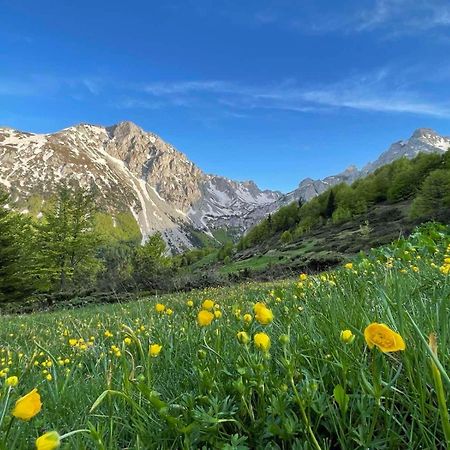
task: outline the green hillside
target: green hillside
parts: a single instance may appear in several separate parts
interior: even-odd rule
[[[299,271],[317,271],[337,264],[360,251],[388,243],[401,236],[407,236],[415,226],[426,221],[434,220],[450,224],[450,152],[442,155],[430,154],[420,154],[412,160],[401,159],[382,167],[366,177],[358,180],[350,186],[345,184],[335,186],[307,203],[295,202],[279,210],[248,231],[234,248],[229,244],[221,250],[225,257],[216,252],[216,266],[210,264],[214,258],[210,255],[206,258],[195,263],[193,270],[213,269],[231,279],[268,279],[288,276]]]

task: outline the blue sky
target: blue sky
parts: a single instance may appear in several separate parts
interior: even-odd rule
[[[373,159],[392,142],[407,137],[418,127],[430,127],[450,136],[450,2],[438,0],[269,0],[99,1],[0,0],[0,124],[35,132],[50,132],[80,122],[110,125],[122,120],[130,120],[170,142],[206,171],[241,180],[254,179],[261,187],[290,191],[305,177],[322,177],[339,172],[352,163],[361,166]]]

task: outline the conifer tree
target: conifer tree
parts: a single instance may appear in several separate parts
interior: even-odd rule
[[[0,302],[6,302],[13,301],[26,296],[33,289],[28,280],[26,268],[27,267],[26,252],[24,248],[26,241],[24,234],[25,230],[25,220],[18,215],[7,208],[9,199],[9,195],[0,190]]]
[[[44,216],[39,228],[39,251],[37,264],[40,269],[40,276],[44,289],[65,290],[76,283],[89,285],[89,281],[93,279],[101,267],[99,260],[95,258],[100,239],[95,232],[95,214],[97,210],[93,193],[89,189],[73,188],[62,184],[50,208],[44,212]]]

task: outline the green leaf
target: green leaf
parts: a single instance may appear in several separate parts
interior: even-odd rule
[[[349,397],[346,393],[343,387],[339,384],[337,385],[336,385],[333,391],[333,395],[335,400],[338,404],[342,414],[345,414],[348,408],[349,401]]]

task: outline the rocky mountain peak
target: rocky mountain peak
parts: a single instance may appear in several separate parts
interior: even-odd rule
[[[349,166],[345,169],[343,173],[353,173],[358,171],[359,170],[356,165],[351,165]]]
[[[211,233],[217,227],[233,227],[244,230],[265,216],[260,207],[274,202],[281,194],[270,191],[262,191],[251,181],[243,183],[205,174],[182,153],[153,133],[147,132],[133,123],[124,121],[109,127],[100,126],[83,123],[53,133],[42,135],[23,132],[8,128],[0,128],[0,185],[10,191],[13,200],[21,210],[31,197],[36,197],[44,200],[54,192],[60,181],[69,179],[83,186],[94,185],[99,193],[103,207],[113,215],[119,212],[130,212],[139,225],[143,236],[159,231],[174,251],[192,247],[194,238],[189,230],[196,229]]]
[[[412,138],[419,138],[440,137],[436,131],[430,128],[417,128],[413,133],[411,137]]]
[[[140,137],[147,132],[145,131],[134,123],[130,121],[123,121],[111,126],[105,128],[110,136],[118,140],[123,140],[130,137]]]

